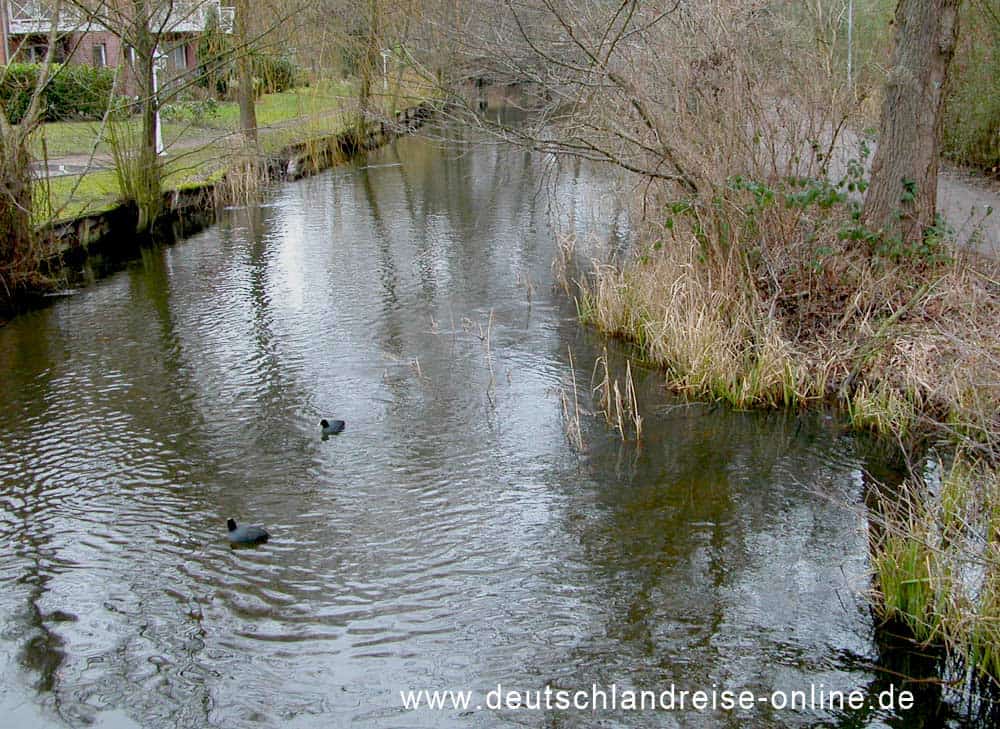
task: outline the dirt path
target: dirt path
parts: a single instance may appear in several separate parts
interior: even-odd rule
[[[938,211],[956,231],[959,244],[969,246],[996,257],[1000,257],[1000,182],[980,177],[952,168],[945,167],[939,176],[937,201]],[[993,214],[987,214],[991,208]]]
[[[964,171],[941,162],[938,180],[937,211],[955,231],[957,243],[960,247],[967,247],[1000,258],[1000,182]],[[845,176],[852,161],[856,163],[862,147],[862,137],[851,129],[842,129],[829,159],[829,180],[836,181]],[[815,167],[815,150],[807,144],[797,148],[803,175],[811,164]],[[865,177],[870,177],[876,143],[868,138],[866,142],[871,152],[864,160]],[[793,138],[809,139],[807,118],[803,116],[802,128],[794,131]],[[790,115],[796,114],[793,108]],[[826,139],[830,138],[828,129]]]

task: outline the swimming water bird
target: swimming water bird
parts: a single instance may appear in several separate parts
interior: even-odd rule
[[[269,538],[269,533],[259,526],[246,526],[238,527],[234,519],[230,518],[227,521],[228,534],[231,545],[244,545],[261,544],[267,542]]]
[[[338,434],[344,430],[345,426],[345,421],[341,420],[337,420],[329,421],[324,419],[320,421],[323,435],[331,435]]]

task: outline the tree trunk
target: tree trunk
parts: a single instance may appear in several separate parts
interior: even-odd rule
[[[31,214],[33,209],[32,192],[31,158],[29,153],[27,133],[23,133],[20,126],[5,126],[0,137],[0,302],[12,296],[19,283],[18,279],[23,260],[31,249],[34,230]]]
[[[138,163],[133,171],[136,177],[133,190],[138,210],[137,232],[141,233],[150,232],[162,212],[162,185],[160,163],[156,142],[158,99],[153,90],[153,69],[156,40],[151,32],[144,31],[139,33],[139,41],[135,48],[138,68],[137,81],[140,93],[142,128],[138,154]]]
[[[237,58],[238,76],[238,98],[240,113],[241,130],[247,145],[254,150],[258,147],[258,139],[257,122],[255,106],[255,92],[252,65],[252,60],[250,55],[248,25],[249,5],[248,0],[237,0],[235,8],[235,34],[239,49],[239,54]]]
[[[865,201],[863,220],[867,227],[909,245],[920,244],[928,228],[935,224],[938,165],[938,145],[948,69],[954,53],[958,28],[958,12],[962,0],[898,0],[895,16],[895,43],[886,84],[879,141],[873,162],[871,181]]]
[[[374,76],[377,72],[380,55],[380,12],[378,0],[369,0],[368,7],[368,25],[360,67],[359,104],[359,116],[356,129],[356,138],[358,145],[363,143],[366,129],[371,116],[371,99]]]
[[[41,280],[40,267],[45,255],[38,245],[40,237],[36,231],[34,177],[32,170],[31,135],[42,120],[43,109],[42,95],[50,76],[57,44],[57,33],[62,4],[57,0],[52,7],[52,17],[48,38],[48,49],[26,109],[17,124],[13,124],[0,103],[0,303],[14,299],[18,289],[38,284]],[[7,5],[0,0],[0,12],[7,13]]]

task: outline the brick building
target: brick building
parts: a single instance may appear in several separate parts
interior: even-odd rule
[[[164,31],[160,35],[159,51],[162,55],[162,80],[166,83],[197,68],[197,47],[199,37],[209,25],[213,14],[223,32],[232,32],[233,8],[221,5],[221,0],[174,0],[162,3],[162,24]],[[78,63],[99,67],[115,66],[128,60],[129,49],[114,31],[64,3],[57,25],[58,37],[54,57],[57,62]],[[53,20],[53,4],[44,0],[0,0],[0,66],[12,61],[39,62],[46,56]],[[126,75],[126,92],[130,91],[130,79]]]

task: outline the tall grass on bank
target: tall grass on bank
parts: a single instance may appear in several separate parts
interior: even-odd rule
[[[960,447],[961,454],[936,491],[915,477],[900,491],[878,501],[870,511],[883,535],[871,545],[877,610],[887,621],[909,630],[918,642],[942,646],[976,674],[1000,679],[1000,359],[1000,283],[997,261],[940,250],[901,252],[880,248],[881,241],[858,241],[852,233],[855,222],[848,206],[793,221],[796,211],[782,200],[790,190],[775,189],[773,207],[748,219],[754,196],[742,188],[711,208],[728,240],[705,235],[704,215],[694,221],[675,218],[670,225],[646,229],[646,242],[623,264],[593,263],[589,271],[573,278],[562,258],[557,268],[566,286],[574,286],[580,316],[606,333],[633,341],[650,361],[662,367],[668,387],[692,397],[726,401],[735,407],[797,407],[823,400],[841,405],[856,428],[876,431],[897,441],[915,462],[929,440]],[[750,228],[757,236],[754,247],[740,242]]]
[[[215,186],[215,203],[221,206],[232,205],[245,206],[259,203],[270,178],[266,163],[257,146],[247,141],[241,133],[231,137],[228,141],[229,150],[227,168],[219,184]]]
[[[1000,267],[995,260],[930,245],[927,251],[896,251],[879,241],[860,240],[852,206],[843,201],[819,210],[797,208],[802,181],[763,186],[734,185],[708,206],[712,221],[703,213],[674,215],[667,226],[646,226],[645,242],[630,261],[612,264],[597,261],[585,275],[561,274],[566,286],[573,279],[580,316],[605,332],[635,342],[665,373],[669,387],[691,396],[722,400],[736,407],[789,407],[824,400],[843,404],[856,426],[914,440],[935,431],[963,437],[992,453],[1000,453],[1000,301]],[[811,191],[827,184],[815,182]]]
[[[884,539],[873,546],[874,581],[883,600],[879,609],[921,641],[945,645],[986,675],[1000,676],[995,647],[1000,604],[993,565],[975,582],[964,582],[954,566],[978,563],[999,543],[1000,499],[996,485],[1000,446],[1000,271],[997,261],[955,249],[943,223],[915,245],[876,235],[859,224],[868,142],[849,131],[858,111],[833,81],[797,65],[806,55],[788,53],[776,75],[741,46],[736,35],[723,38],[727,75],[684,57],[667,59],[679,90],[676,103],[663,109],[662,129],[670,129],[671,154],[690,175],[690,186],[651,182],[641,187],[638,245],[627,260],[580,262],[571,240],[561,250],[553,267],[558,283],[573,293],[581,317],[606,333],[634,342],[648,361],[662,367],[667,386],[692,398],[722,400],[736,407],[799,407],[821,402],[839,404],[856,428],[876,431],[898,442],[914,463],[930,441],[962,446],[964,469],[951,477],[977,505],[976,519],[966,507],[962,540],[939,525],[940,513],[926,490],[912,490],[912,508],[873,508],[872,519],[885,521]],[[983,525],[987,513],[994,522],[988,531]],[[706,76],[716,91],[706,95]]]
[[[163,175],[161,161],[154,148],[149,145],[143,134],[142,126],[132,123],[125,108],[109,111],[107,128],[108,138],[114,163],[114,170],[121,199],[135,203],[139,213],[137,232],[147,232],[161,214],[163,192],[162,179]]]
[[[591,276],[581,285],[578,300],[581,317],[606,332],[633,341],[645,351],[647,357],[664,368],[671,388],[695,397],[706,397],[726,401],[735,407],[795,405],[815,394],[806,381],[809,373],[800,366],[769,316],[767,307],[747,281],[737,256],[729,256],[711,268],[701,264],[698,244],[692,240],[663,254],[645,257],[626,267],[596,264]]]
[[[1000,475],[997,471],[961,458],[939,478],[909,480],[893,493],[879,493],[875,512],[883,516],[871,529],[872,562],[876,578],[875,608],[884,621],[901,626],[925,645],[944,645],[952,657],[979,675],[1000,678]]]

